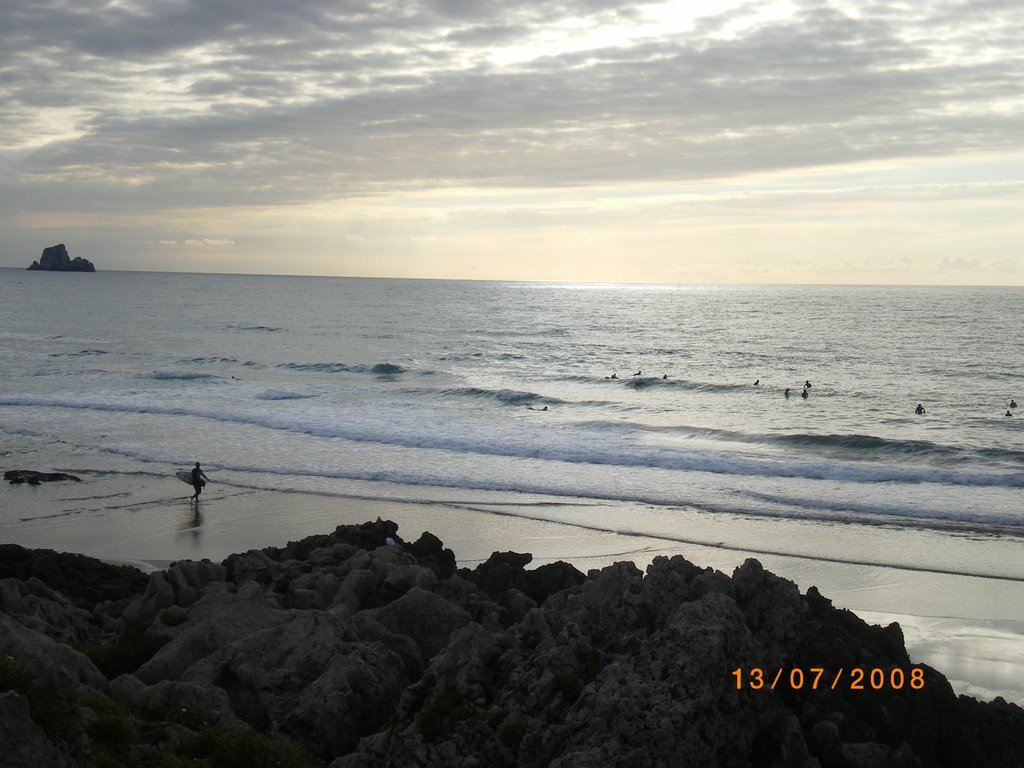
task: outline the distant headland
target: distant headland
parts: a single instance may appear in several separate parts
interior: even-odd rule
[[[27,269],[32,270],[88,272],[96,272],[95,266],[89,260],[79,257],[71,260],[64,244],[60,244],[44,249],[39,260],[32,263]]]

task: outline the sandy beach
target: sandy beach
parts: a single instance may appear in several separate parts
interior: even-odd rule
[[[729,573],[749,557],[755,557],[769,570],[794,581],[803,592],[814,585],[838,607],[849,608],[871,623],[900,623],[912,660],[938,668],[958,691],[986,700],[999,696],[1024,705],[1024,581],[1013,572],[1021,543],[997,537],[963,537],[951,532],[921,532],[876,526],[836,525],[687,513],[684,528],[665,526],[664,536],[635,535],[628,524],[631,513],[656,514],[657,510],[633,510],[608,504],[436,489],[415,500],[403,498],[399,488],[393,497],[332,496],[246,487],[213,481],[197,506],[188,501],[189,487],[161,473],[146,478],[109,471],[80,472],[81,481],[4,487],[0,494],[0,539],[25,546],[70,551],[153,570],[182,559],[220,561],[232,553],[269,546],[380,517],[398,522],[400,536],[411,541],[427,530],[439,537],[463,566],[474,567],[495,551],[530,552],[535,566],[562,559],[585,571],[627,559],[643,569],[655,556],[681,555],[695,563]],[[966,566],[984,563],[985,575],[972,574]]]

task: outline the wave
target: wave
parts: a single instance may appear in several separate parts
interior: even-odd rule
[[[754,388],[748,383],[719,383],[695,381],[669,377],[663,379],[664,375],[646,376],[616,375],[614,379],[610,376],[590,376],[578,375],[554,376],[552,380],[586,383],[604,382],[629,388],[645,388],[652,387],[701,392],[720,392],[724,393],[744,391],[748,392]]]
[[[177,361],[181,364],[186,365],[205,365],[209,364],[226,365],[238,364],[240,362],[236,359],[231,357],[222,357],[217,356],[213,357],[200,357],[184,359]]]
[[[368,373],[379,376],[392,376],[407,372],[406,368],[395,364],[384,362],[371,365],[352,365],[341,363],[301,363],[290,362],[277,365],[278,368],[307,372],[335,374],[340,373]]]
[[[144,374],[145,377],[160,380],[187,380],[212,379],[217,377],[211,374],[202,373],[187,371],[161,370],[155,370],[148,374]]]
[[[840,483],[868,483],[939,484],[963,486],[1024,488],[1024,471],[987,472],[975,469],[944,469],[893,464],[857,464],[818,459],[767,457],[752,453],[707,450],[673,446],[650,445],[630,440],[610,440],[607,434],[510,425],[499,434],[492,428],[473,429],[463,422],[455,427],[419,412],[413,420],[403,417],[400,421],[378,418],[372,420],[332,413],[286,415],[244,411],[235,413],[197,408],[21,396],[0,397],[0,405],[49,407],[203,418],[223,423],[244,425],[284,432],[409,448],[602,466],[711,473],[725,475],[822,480]],[[483,396],[502,398],[521,403],[537,395],[509,390],[479,390]]]
[[[502,389],[496,390],[472,387],[464,387],[440,390],[439,394],[448,397],[466,397],[482,399],[493,399],[507,403],[530,404],[534,403],[557,404],[565,402],[556,398],[545,397],[536,393],[509,389]]]
[[[266,326],[262,325],[244,325],[231,324],[224,326],[231,330],[272,333],[282,331],[283,329],[279,327]]]
[[[669,390],[680,390],[690,392],[719,393],[749,392],[753,389],[758,390],[747,383],[717,383],[696,381],[658,376],[643,376],[631,377],[621,377],[615,380],[609,380],[631,389],[662,388]]]
[[[464,352],[466,353],[454,354],[450,353],[439,357],[439,361],[448,362],[477,361],[483,358],[490,360],[501,361],[513,361],[526,360],[530,359],[527,355],[515,353],[502,353],[490,354],[482,352]]]
[[[840,434],[790,434],[760,438],[766,442],[774,442],[785,445],[794,445],[806,448],[822,448],[832,451],[838,451],[884,457],[893,455],[908,456],[929,456],[935,458],[964,459],[976,457],[1021,463],[1024,467],[1024,451],[1011,449],[992,448],[970,449],[936,443],[931,441],[911,439],[893,439],[861,434],[844,435]]]
[[[91,349],[86,349],[78,352],[58,353],[50,353],[49,357],[80,357],[104,355],[109,354],[109,352],[105,350]]]
[[[402,373],[406,370],[402,366],[388,363],[379,363],[374,365],[370,368],[369,372],[378,375],[394,375]]]
[[[353,371],[350,366],[339,363],[298,363],[290,362],[277,365],[277,367],[283,369],[319,373],[344,373]]]
[[[71,379],[90,376],[105,376],[114,375],[108,370],[97,368],[53,369],[46,369],[44,368],[31,371],[27,375],[31,377],[47,378],[60,377]]]
[[[256,395],[255,398],[259,400],[272,401],[284,400],[305,399],[315,398],[315,395],[296,393],[287,391],[267,390]]]
[[[870,435],[858,434],[847,435],[839,434],[824,434],[820,435],[796,433],[798,434],[777,435],[767,439],[777,442],[802,446],[836,448],[854,451],[860,451],[910,453],[933,452],[943,447],[929,441],[915,440],[893,440]]]
[[[888,438],[863,434],[816,434],[804,433],[782,434],[752,434],[737,431],[680,425],[667,426],[623,421],[595,420],[581,424],[589,428],[608,430],[626,430],[658,434],[668,434],[680,438],[746,444],[757,446],[797,447],[805,450],[857,460],[886,459],[896,457],[916,457],[936,460],[961,461],[994,460],[1024,466],[1024,451],[1006,448],[975,448],[947,445],[925,440]]]

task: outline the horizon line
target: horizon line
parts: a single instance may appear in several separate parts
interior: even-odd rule
[[[98,269],[94,272],[80,274],[93,274],[109,272],[173,275],[192,275],[254,277],[281,277],[335,279],[384,280],[402,280],[444,282],[530,283],[555,285],[665,287],[842,287],[903,288],[1023,288],[1024,283],[1001,284],[983,283],[885,283],[775,282],[696,282],[692,283],[670,282],[591,280],[581,279],[499,278],[453,277],[394,276],[380,275],[234,272],[206,272],[147,269]],[[32,270],[26,267],[10,266],[0,266],[0,269],[37,273],[64,272],[64,270]]]

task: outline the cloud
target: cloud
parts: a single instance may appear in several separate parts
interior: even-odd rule
[[[182,204],[208,183],[217,189],[201,197],[270,202],[365,191],[377,185],[566,185],[642,179],[718,177],[765,169],[1020,146],[1024,69],[1013,31],[1024,11],[990,2],[984,27],[963,21],[970,6],[935,3],[897,14],[881,3],[861,6],[857,17],[808,3],[789,18],[754,27],[733,40],[710,35],[761,6],[754,4],[708,19],[693,33],[646,37],[618,45],[547,55],[539,44],[536,58],[508,70],[488,64],[495,42],[530,41],[570,21],[584,26],[629,16],[627,4],[602,2],[555,5],[441,2],[367,6],[367,11],[337,11],[335,3],[245,4],[75,5],[12,0],[5,13],[10,26],[0,56],[12,75],[3,86],[4,101],[12,106],[2,130],[9,147],[31,144],[30,133],[53,109],[51,135],[68,137],[6,157],[22,183],[34,188],[76,181],[90,168],[89,187],[115,187],[146,169],[131,196]]]
[[[206,238],[202,239],[187,239],[182,243],[186,246],[219,246],[234,245],[234,241],[226,238]]]
[[[951,270],[960,271],[975,270],[979,268],[980,264],[979,260],[975,258],[956,257],[952,258],[947,257],[939,260],[938,267],[943,270]]]
[[[723,182],[759,174],[955,156],[1020,152],[1024,133],[1024,55],[1018,42],[1024,26],[1024,6],[1010,2],[950,0],[923,3],[726,0],[698,14],[689,3],[629,4],[623,0],[419,0],[349,4],[320,0],[284,5],[275,0],[145,3],[98,0],[6,0],[0,14],[0,217],[7,226],[21,215],[303,205],[400,193],[461,188],[541,190]]]

